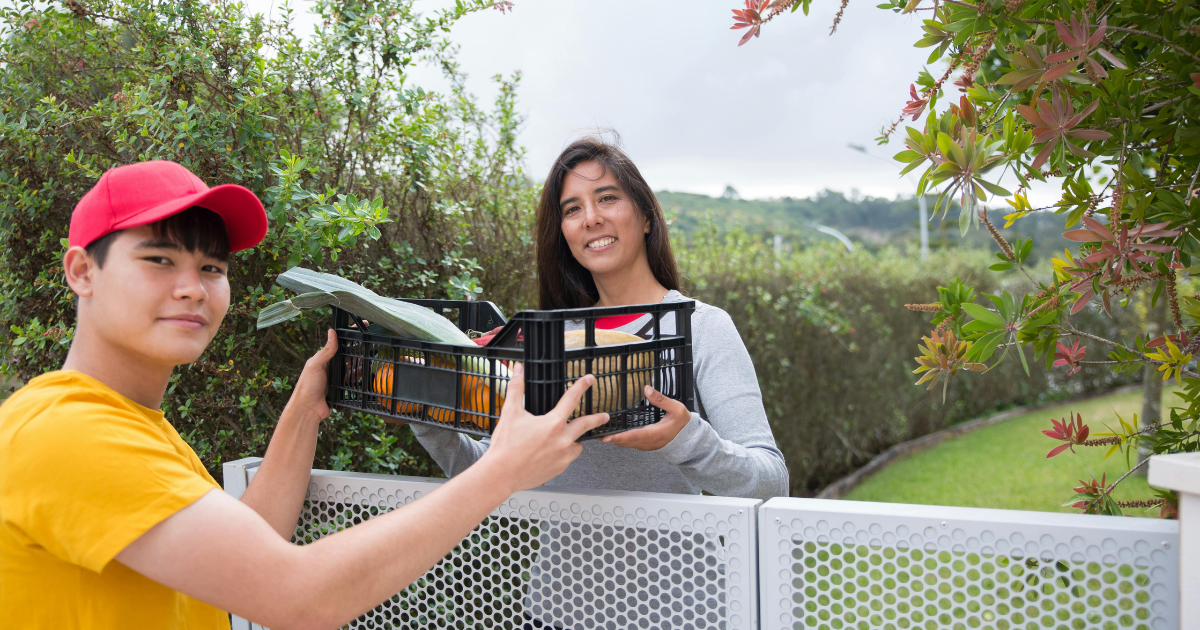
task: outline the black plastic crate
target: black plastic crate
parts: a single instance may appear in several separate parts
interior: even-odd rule
[[[552,410],[571,383],[584,374],[592,373],[598,381],[585,394],[574,416],[607,411],[611,421],[583,436],[585,440],[656,423],[665,413],[645,400],[642,390],[646,383],[695,410],[691,345],[691,317],[695,302],[687,302],[547,311],[521,311],[507,322],[491,302],[411,299],[405,301],[428,307],[452,320],[465,332],[487,332],[501,325],[505,326],[486,346],[474,347],[399,338],[375,325],[367,327],[357,316],[334,307],[334,326],[339,346],[329,372],[328,402],[332,406],[375,414],[387,419],[432,425],[480,436],[489,436],[497,425],[512,362],[522,362],[525,367],[525,408],[538,416]],[[651,314],[648,340],[620,345],[596,346],[596,319],[631,314]],[[567,348],[565,336],[567,321],[582,321],[582,347]],[[674,313],[675,334],[661,333],[662,317]]]

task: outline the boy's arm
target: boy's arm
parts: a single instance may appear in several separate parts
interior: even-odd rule
[[[284,628],[337,628],[397,593],[434,565],[514,491],[537,486],[561,473],[583,450],[577,440],[583,433],[607,421],[607,413],[566,421],[594,377],[588,376],[571,387],[555,409],[545,416],[533,416],[523,409],[523,370],[517,365],[508,389],[509,394],[489,450],[474,466],[416,502],[305,546],[292,546],[250,508],[216,490],[147,531],[118,554],[115,560],[166,586],[263,625]]]
[[[294,532],[307,490],[315,452],[319,423],[331,413],[325,401],[328,362],[332,359],[337,349],[336,335],[332,329],[327,332],[327,344],[306,362],[292,394],[279,419],[261,463],[252,482],[243,494],[241,502],[253,509],[285,540],[290,540]]]

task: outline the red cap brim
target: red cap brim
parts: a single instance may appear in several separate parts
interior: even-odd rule
[[[268,225],[264,207],[255,194],[247,188],[232,184],[218,186],[197,194],[176,199],[164,204],[150,208],[113,226],[114,230],[126,229],[154,223],[179,213],[193,206],[198,206],[212,211],[222,217],[226,225],[231,252],[236,252],[256,246],[265,237]]]

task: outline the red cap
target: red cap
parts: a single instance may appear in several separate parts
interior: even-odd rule
[[[253,247],[264,238],[267,230],[267,217],[261,202],[250,190],[241,186],[229,184],[211,188],[182,165],[168,161],[150,161],[113,168],[105,172],[93,188],[84,195],[73,211],[69,233],[69,245],[84,247],[112,232],[154,223],[195,206],[206,208],[221,216],[225,223],[232,253]]]

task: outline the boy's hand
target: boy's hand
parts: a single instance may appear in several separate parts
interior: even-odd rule
[[[496,467],[496,481],[507,485],[510,492],[537,487],[562,473],[582,452],[582,445],[576,441],[588,431],[609,421],[608,413],[600,413],[568,420],[587,389],[595,383],[595,377],[589,374],[577,380],[565,393],[555,408],[544,416],[535,416],[524,409],[524,382],[523,365],[515,364],[500,419],[492,436],[490,446],[481,461]]]
[[[285,415],[290,412],[298,414],[303,418],[316,422],[323,420],[331,414],[325,400],[328,362],[335,356],[338,345],[335,332],[331,329],[327,333],[327,344],[311,357],[306,363],[284,411]]]

